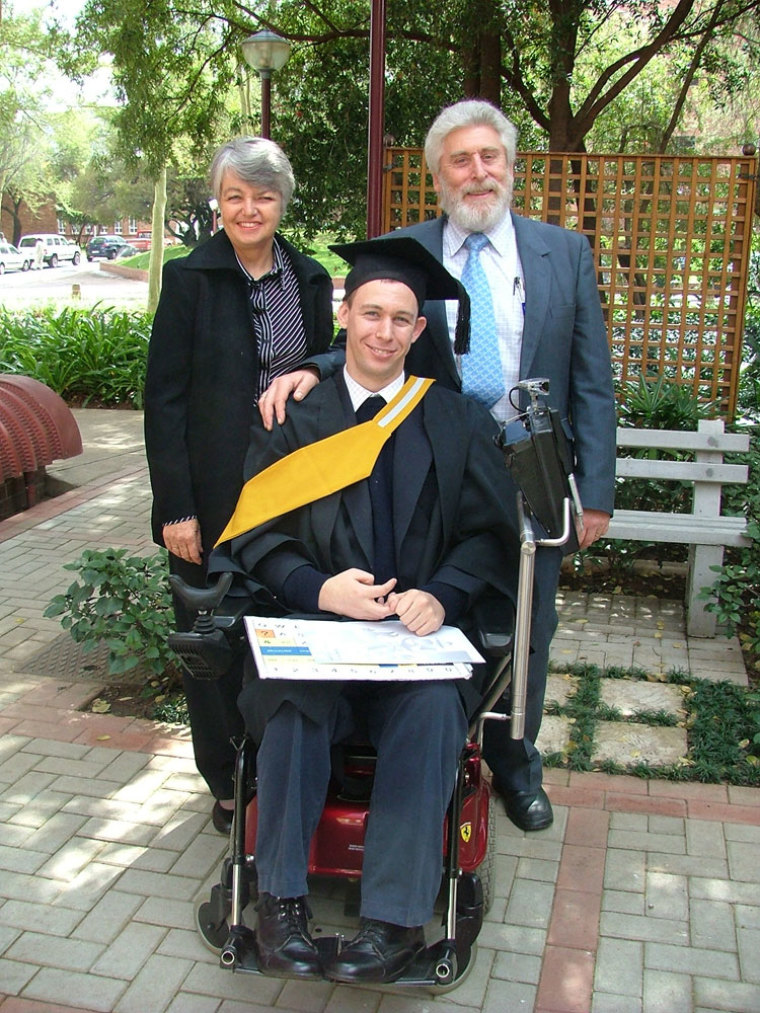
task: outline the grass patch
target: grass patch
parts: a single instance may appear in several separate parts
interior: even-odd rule
[[[574,724],[567,753],[556,753],[543,757],[546,767],[564,767],[577,771],[599,770],[607,773],[626,774],[647,778],[760,786],[760,690],[727,683],[692,678],[681,670],[671,670],[662,681],[685,688],[684,702],[688,752],[685,762],[665,767],[652,767],[644,760],[629,768],[611,761],[595,764],[592,758],[596,724],[600,721],[621,721],[653,726],[677,726],[680,722],[675,714],[661,710],[638,713],[632,717],[623,717],[617,709],[600,702],[601,678],[651,681],[651,676],[641,669],[612,668],[603,670],[591,665],[552,666],[553,670],[570,674],[577,679],[577,690],[562,706],[555,704],[547,707],[547,712],[567,718]]]
[[[110,261],[118,266],[122,266],[144,270],[148,270],[150,257],[150,251],[144,251],[129,257],[118,258],[116,261]],[[181,244],[167,247],[164,248],[163,263],[175,259],[186,256],[192,251],[189,248]]]

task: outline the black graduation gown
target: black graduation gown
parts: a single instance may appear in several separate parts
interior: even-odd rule
[[[472,601],[483,594],[515,600],[519,546],[515,531],[510,528],[503,500],[512,491],[501,454],[494,444],[496,426],[488,412],[475,402],[435,384],[393,436],[394,550],[399,591],[438,581],[464,592]],[[274,592],[295,568],[306,562],[325,573],[335,574],[355,566],[372,572],[372,520],[368,482],[362,481],[264,524],[222,546],[211,556],[210,572],[233,570],[263,614],[287,614]],[[296,449],[343,430],[356,422],[341,375],[320,383],[303,403],[291,406],[285,424],[270,435],[254,423],[246,465],[246,479]],[[325,719],[341,684],[258,680],[242,694],[247,727],[255,736],[284,699],[290,700],[316,721]],[[478,692],[469,682],[460,685],[467,710],[477,701]],[[467,633],[472,627],[471,607],[460,624]],[[262,586],[264,568],[271,586]]]

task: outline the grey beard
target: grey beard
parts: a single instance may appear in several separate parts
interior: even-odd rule
[[[442,207],[452,222],[467,232],[483,232],[499,223],[510,208],[513,194],[512,184],[508,184],[499,191],[493,191],[497,199],[495,203],[487,207],[469,206],[457,199],[451,199],[448,189],[444,184],[441,188],[440,201]]]

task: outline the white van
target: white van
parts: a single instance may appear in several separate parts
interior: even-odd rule
[[[80,247],[62,235],[54,234],[30,234],[22,237],[19,242],[18,247],[24,253],[29,251],[34,260],[34,251],[38,240],[42,240],[44,247],[43,257],[44,263],[55,268],[61,261],[71,261],[74,266],[79,264],[81,257]]]

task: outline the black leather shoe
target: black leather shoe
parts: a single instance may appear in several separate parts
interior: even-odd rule
[[[362,919],[359,933],[325,966],[325,976],[331,980],[348,983],[359,982],[391,982],[397,980],[410,965],[425,946],[423,927],[405,927],[371,919]]]
[[[553,810],[549,799],[543,788],[539,789],[537,793],[506,790],[494,779],[492,786],[497,795],[499,795],[504,803],[507,816],[516,826],[527,832],[535,831],[547,828],[553,823]]]
[[[323,970],[317,949],[308,931],[308,908],[304,898],[277,898],[263,892],[256,906],[258,916],[255,940],[259,969],[265,974],[279,977],[322,978]]]
[[[234,814],[234,810],[223,808],[218,800],[215,802],[211,812],[212,824],[217,831],[225,836],[229,836],[232,826]]]

